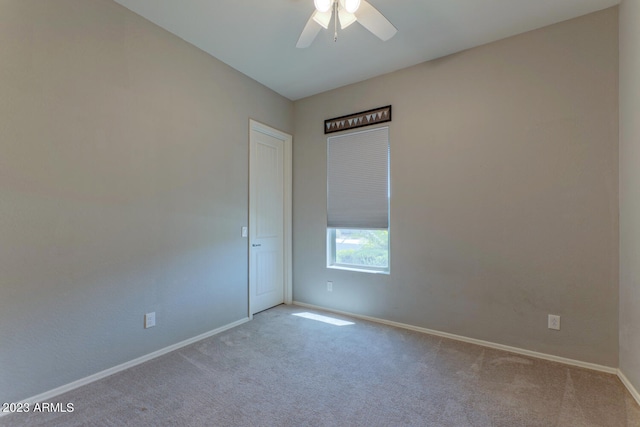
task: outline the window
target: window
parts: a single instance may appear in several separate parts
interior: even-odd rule
[[[389,205],[390,193],[389,170],[389,127],[383,127],[366,131],[358,132],[327,138],[327,266],[334,268],[342,268],[375,272],[389,272]]]

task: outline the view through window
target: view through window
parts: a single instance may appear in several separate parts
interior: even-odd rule
[[[389,235],[388,230],[339,229],[331,229],[330,234],[332,240],[331,244],[335,247],[335,265],[353,266],[357,268],[372,268],[384,270],[388,269],[389,265]]]

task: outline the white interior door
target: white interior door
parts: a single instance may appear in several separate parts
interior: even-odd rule
[[[290,148],[291,136],[281,133],[251,120],[250,143],[249,257],[250,315],[285,302],[288,276],[285,248],[289,226],[287,222],[290,217],[287,213],[287,195],[286,159],[287,149]]]

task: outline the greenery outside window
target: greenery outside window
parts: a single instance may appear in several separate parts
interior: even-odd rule
[[[331,267],[388,272],[389,268],[389,235],[388,230],[341,229],[332,228],[328,230],[328,246],[329,251],[328,258]]]

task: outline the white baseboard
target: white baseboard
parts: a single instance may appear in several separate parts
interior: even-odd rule
[[[186,346],[196,342],[210,337],[240,325],[249,321],[249,317],[247,317],[205,333],[199,335],[177,343],[113,367],[56,388],[23,400],[20,402],[32,404],[49,400],[57,396],[80,387],[114,374],[135,366]],[[0,417],[9,414],[0,412]]]
[[[562,357],[495,343],[439,331],[387,320],[368,316],[351,313],[300,302],[294,300],[293,304],[303,307],[327,311],[382,324],[415,331],[473,344],[537,358],[602,372],[613,374],[618,374],[619,370],[616,368]]]
[[[617,374],[622,383],[623,383],[637,403],[640,405],[640,394],[629,380],[624,374],[619,368]]]

